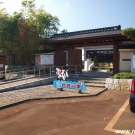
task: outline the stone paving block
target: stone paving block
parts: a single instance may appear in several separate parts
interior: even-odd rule
[[[52,84],[48,85],[46,85],[35,87],[23,89],[12,91],[11,91],[0,93],[0,99],[1,99],[0,103],[0,107],[4,106],[3,105],[7,106],[5,105],[11,104],[25,100],[37,98],[53,98],[64,97],[68,97],[81,96],[96,95],[98,93],[103,91],[105,89],[103,88],[96,88],[98,87],[93,88],[89,87],[85,90],[87,91],[81,92],[84,94],[79,94],[78,91],[74,90],[69,90],[59,91],[55,88],[54,88]],[[25,83],[19,86],[16,86],[16,88],[20,88],[20,87],[28,85],[30,86],[34,83],[36,82],[31,82],[31,81],[26,83],[26,80],[24,81]],[[54,80],[54,78],[49,78],[49,79],[45,81],[45,79],[40,79],[41,83],[45,84]],[[40,83],[38,78],[36,81],[37,85],[38,84]],[[15,84],[17,84],[16,82]],[[19,85],[19,82],[18,83]]]

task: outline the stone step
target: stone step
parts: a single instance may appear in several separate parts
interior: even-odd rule
[[[114,74],[107,72],[84,72],[78,75],[81,76],[91,76],[96,77],[97,75],[100,79],[100,77],[103,78],[112,76]]]
[[[96,87],[101,88],[105,88],[105,84],[101,84],[89,83],[85,83],[86,85],[86,87]]]
[[[85,83],[92,83],[101,84],[105,84],[105,81],[101,80],[79,80],[81,79],[77,80],[72,78],[73,79],[67,79],[65,80],[72,81],[81,81]]]
[[[105,81],[99,80],[91,80],[89,81],[84,81],[84,83],[91,83],[96,84],[94,83],[99,84],[104,84],[105,86]]]
[[[77,77],[72,76],[74,77],[69,76],[69,77],[65,79],[68,80],[66,79],[75,80],[100,80],[105,81],[107,79],[105,78],[98,78],[86,77],[79,77],[75,76]]]

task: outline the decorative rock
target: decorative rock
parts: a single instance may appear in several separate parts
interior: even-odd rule
[[[119,84],[119,79],[114,79],[114,84]]]
[[[110,84],[111,82],[112,84],[111,78],[106,78],[106,83]]]
[[[115,85],[113,84],[111,84],[111,90],[115,90]]]
[[[128,79],[119,79],[119,83],[122,84],[126,84],[127,80]]]
[[[126,90],[129,91],[130,91],[130,89],[131,85],[127,85]]]
[[[121,90],[121,88],[119,84],[115,84],[114,87],[115,90]]]
[[[132,79],[127,79],[127,84],[131,85],[132,81]]]
[[[105,86],[105,88],[108,88],[109,86],[110,85],[106,83]]]
[[[108,90],[109,89],[114,89],[114,84],[109,84]]]
[[[122,90],[126,90],[128,88],[126,86],[128,85],[122,85],[124,84],[120,85],[121,89]]]

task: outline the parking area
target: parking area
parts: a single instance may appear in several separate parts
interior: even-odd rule
[[[101,134],[108,135],[112,135],[116,134],[115,130],[135,130],[135,114],[131,113],[127,101],[129,97],[129,91],[114,91],[108,90],[97,96],[86,97],[76,98],[69,98],[49,100],[32,100],[28,102],[17,105],[0,110],[0,135],[96,135]]]

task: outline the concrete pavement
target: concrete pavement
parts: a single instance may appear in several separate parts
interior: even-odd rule
[[[45,85],[36,87],[28,88],[17,90],[5,92],[0,93],[0,108],[4,108],[8,106],[9,106],[22,102],[27,101],[33,99],[52,99],[63,98],[80,97],[93,96],[98,94],[106,90],[105,88],[97,88],[87,87],[85,92],[84,90],[81,94],[79,93],[77,92],[79,91],[74,90],[68,90],[60,91],[53,87],[51,83],[50,85]]]
[[[127,106],[124,109],[123,106],[129,97],[129,91],[118,91],[108,90],[97,96],[95,96],[84,98],[76,98],[53,100],[42,100],[32,101],[21,104],[1,110],[0,113],[0,135],[116,135],[115,131],[120,130],[131,130],[129,131],[135,130],[135,119],[134,114],[130,112],[129,106]],[[120,112],[122,112],[121,116],[113,117]],[[105,130],[105,127],[109,125],[109,130]],[[115,119],[115,124],[114,121],[114,117]]]

